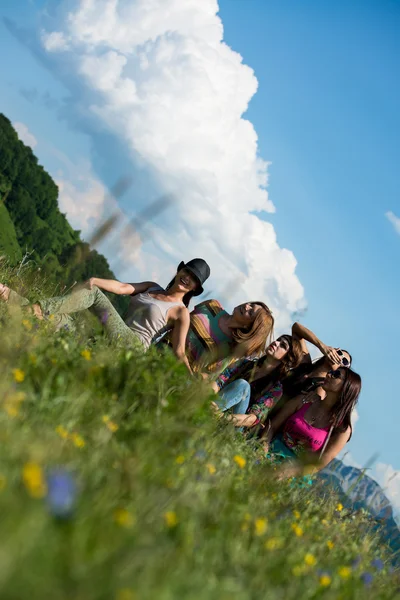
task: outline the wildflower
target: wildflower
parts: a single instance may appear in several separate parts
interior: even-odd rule
[[[81,448],[85,446],[85,442],[83,438],[78,434],[74,432],[74,433],[71,434],[71,439],[76,447]]]
[[[246,459],[239,455],[235,455],[233,458],[234,462],[242,469],[245,467],[246,463]]]
[[[118,430],[119,426],[114,422],[110,419],[109,415],[103,415],[102,420],[103,422],[112,433],[114,433]]]
[[[176,513],[173,511],[168,511],[164,513],[164,519],[166,524],[168,528],[174,528],[178,523],[178,519]]]
[[[210,475],[212,475],[216,473],[216,468],[213,464],[209,463],[207,463],[206,466]]]
[[[42,469],[38,464],[33,462],[29,462],[24,465],[22,475],[25,486],[32,497],[37,498],[41,498],[45,496],[47,491],[47,487],[43,475]]]
[[[102,324],[105,325],[107,322],[109,317],[109,313],[106,311],[104,311],[101,315],[100,319]]]
[[[319,579],[319,582],[322,587],[327,587],[331,584],[331,580],[332,581],[330,576],[326,574],[322,574]]]
[[[16,368],[18,369],[13,369],[12,371],[14,378],[14,380],[18,383],[19,383],[23,382],[25,378],[25,374],[23,370]]]
[[[32,328],[32,323],[28,319],[24,319],[23,321],[22,319],[22,323],[26,330],[27,329],[29,332]]]
[[[368,586],[372,583],[373,579],[373,577],[370,573],[366,572],[365,572],[361,575],[361,579],[364,584],[364,585]]]
[[[327,546],[329,549],[333,549],[334,545],[334,543],[330,540],[327,541]]]
[[[90,350],[86,349],[81,352],[81,355],[85,360],[90,361],[91,359],[91,354]]]
[[[303,529],[295,523],[291,525],[291,527],[297,537],[299,537],[303,536]]]
[[[315,565],[317,562],[317,560],[313,554],[309,553],[307,553],[304,558],[304,561],[306,565],[311,566],[315,566]]]
[[[265,543],[265,548],[268,550],[273,550],[281,548],[283,544],[282,545],[282,540],[281,540],[277,538],[269,538]]]
[[[114,521],[119,525],[122,527],[127,528],[131,528],[135,523],[135,519],[131,513],[127,510],[123,508],[119,508],[114,511]]]
[[[371,565],[377,569],[379,571],[380,571],[384,568],[384,564],[382,560],[378,558],[375,558],[371,563]]]
[[[255,529],[255,535],[260,536],[264,535],[267,530],[268,526],[268,524],[267,519],[263,518],[257,518],[254,523]]]
[[[7,481],[5,476],[0,474],[0,492],[4,490],[6,486],[7,482]]]
[[[16,418],[19,414],[19,406],[8,403],[5,404],[5,409],[8,415],[12,418]]]
[[[295,518],[296,519],[300,519],[301,515],[299,511],[295,510],[294,509],[293,514]]]
[[[329,526],[329,523],[327,519],[324,519],[320,522],[325,526]]]
[[[178,455],[175,460],[176,463],[179,464],[179,465],[184,463],[185,461],[185,457],[182,455]]]
[[[61,425],[58,425],[55,430],[58,435],[63,439],[67,439],[69,434],[68,435],[68,431]]]
[[[135,596],[134,592],[128,588],[125,588],[121,589],[117,592],[115,600],[134,600]]]
[[[338,575],[343,579],[347,579],[351,576],[352,570],[351,572],[351,568],[343,566],[338,569]]]
[[[76,487],[75,482],[71,475],[66,470],[56,470],[51,473],[47,479],[48,491],[47,500],[50,511],[54,516],[62,518],[68,518],[72,513],[76,498]]]
[[[341,512],[343,509],[344,508],[342,504],[340,503],[338,503],[336,509],[337,511]]]

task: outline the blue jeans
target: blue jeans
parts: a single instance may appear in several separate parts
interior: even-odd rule
[[[243,379],[238,379],[231,383],[226,385],[219,393],[215,402],[223,412],[231,408],[234,414],[245,414],[250,401],[251,389],[249,383]]]

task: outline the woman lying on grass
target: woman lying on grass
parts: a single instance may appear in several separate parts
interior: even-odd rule
[[[222,411],[232,410],[229,420],[237,427],[252,428],[264,423],[269,413],[274,407],[282,395],[282,381],[290,370],[297,367],[303,356],[303,352],[300,342],[296,339],[289,335],[283,335],[269,345],[264,356],[258,359],[244,359],[225,369],[212,385],[215,392],[219,392],[219,397],[213,404]]]
[[[288,401],[271,420],[268,428],[264,429],[261,437],[266,454],[273,462],[284,463],[280,476],[285,477],[302,475],[305,464],[311,465],[313,472],[317,472],[328,464],[332,459],[336,457],[350,439],[352,434],[351,415],[356,404],[361,390],[361,377],[349,368],[339,367],[338,369],[329,371],[322,386],[325,393],[324,399],[314,392],[305,395],[302,394]]]
[[[165,329],[171,329],[171,345],[176,356],[190,369],[185,352],[186,338],[190,324],[189,312],[187,307],[191,298],[204,292],[202,285],[208,278],[211,272],[208,265],[203,259],[193,259],[186,264],[181,262],[173,279],[165,289],[156,283],[148,281],[139,283],[123,283],[113,280],[91,278],[85,286],[67,295],[44,300],[37,304],[30,305],[29,301],[0,283],[0,297],[8,303],[25,307],[41,320],[54,314],[53,321],[57,329],[75,327],[71,314],[90,309],[102,323],[107,333],[112,340],[127,346],[139,341],[144,350],[148,349],[153,340],[161,335]],[[121,295],[130,295],[131,299],[125,322],[101,290]]]

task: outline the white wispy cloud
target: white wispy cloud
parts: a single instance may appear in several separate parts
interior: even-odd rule
[[[290,326],[292,313],[305,307],[304,290],[296,274],[296,260],[292,252],[279,246],[273,226],[256,215],[257,211],[274,212],[275,208],[267,193],[268,165],[258,156],[257,135],[252,124],[243,117],[258,85],[252,69],[243,64],[241,56],[223,42],[223,29],[216,0],[135,0],[74,0],[69,14],[59,14],[42,36],[43,45],[71,93],[71,107],[95,127],[110,132],[119,139],[137,175],[136,188],[144,190],[150,173],[161,194],[172,194],[176,199],[175,211],[163,214],[162,225],[154,226],[151,240],[145,243],[143,250],[149,268],[159,271],[160,280],[165,279],[165,270],[183,259],[202,256],[211,263],[212,275],[208,287],[218,299],[230,284],[229,301],[231,306],[243,300],[264,299],[273,308],[281,327]],[[149,192],[147,202],[154,201],[154,196]],[[102,153],[101,145],[96,145],[96,153]],[[131,264],[131,272],[138,266]]]
[[[34,135],[30,132],[28,128],[24,123],[20,122],[14,122],[13,125],[14,128],[17,132],[19,139],[25,144],[33,149],[37,144],[37,140]]]
[[[387,218],[392,224],[396,232],[400,235],[400,217],[398,217],[391,211],[389,211],[385,213],[385,215]]]

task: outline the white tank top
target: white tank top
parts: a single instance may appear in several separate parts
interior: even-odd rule
[[[164,301],[153,298],[148,292],[154,292],[165,291],[159,286],[150,288],[145,292],[132,296],[125,321],[127,325],[138,337],[146,350],[148,349],[153,340],[159,337],[165,331],[168,321],[167,314],[169,309],[174,306],[184,306],[183,302],[176,302]]]

